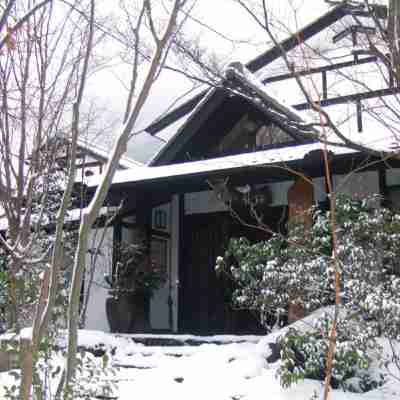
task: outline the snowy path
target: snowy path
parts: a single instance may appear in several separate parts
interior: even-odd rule
[[[266,360],[269,354],[266,338],[256,337],[211,337],[200,340],[212,342],[196,345],[172,346],[147,346],[132,341],[132,337],[127,336],[114,338],[108,343],[109,337],[97,338],[107,345],[116,348],[113,360],[114,365],[123,365],[117,376],[119,399],[124,400],[138,399],[143,400],[158,400],[163,399],[188,400],[310,400],[314,393],[322,394],[322,386],[320,382],[308,380],[286,390],[281,388],[277,375],[278,363],[268,364]],[[400,382],[389,380],[383,387],[365,394],[345,393],[339,390],[333,392],[332,400],[400,400]],[[80,339],[88,345],[96,340],[86,333]],[[194,337],[172,336],[171,339],[199,340]],[[213,342],[223,343],[218,345]]]
[[[262,341],[258,343],[236,343],[219,345],[209,344],[171,348],[149,347],[135,352],[118,351],[115,355],[115,361],[126,366],[135,366],[140,368],[123,368],[119,374],[119,393],[122,400],[138,399],[149,400],[170,399],[179,400],[183,399],[200,400],[234,400],[238,399],[247,400],[310,400],[313,393],[322,393],[322,386],[319,382],[308,380],[288,390],[282,389],[276,376],[278,366],[277,363],[270,365],[265,361],[266,353]],[[393,383],[385,386],[379,390],[360,395],[338,391],[334,391],[333,400],[375,400],[382,399],[389,400],[400,399],[400,386]],[[175,356],[168,355],[174,352]]]
[[[186,337],[193,345],[146,346],[142,343],[135,342],[133,336],[123,335],[110,335],[98,332],[80,331],[80,346],[106,349],[112,352],[110,362],[115,366],[120,366],[117,373],[113,379],[117,387],[115,395],[121,400],[160,400],[164,399],[179,400],[308,400],[317,392],[317,399],[321,398],[322,386],[320,382],[307,380],[287,390],[281,388],[277,376],[278,363],[268,364],[266,358],[269,353],[265,338],[255,337],[212,337],[207,339],[205,343],[199,345],[193,337]],[[332,400],[400,400],[400,381],[388,380],[382,388],[363,394],[345,393],[339,390],[333,392]],[[4,372],[0,377],[0,384],[8,379]],[[223,344],[214,344],[215,341]]]

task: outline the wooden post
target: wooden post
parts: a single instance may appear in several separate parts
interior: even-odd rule
[[[314,196],[313,197],[314,189],[312,183],[304,177],[299,177],[288,191],[289,224],[288,230],[292,224],[303,224],[305,228],[310,228],[312,225],[312,216],[309,211],[313,204]],[[288,313],[288,322],[290,323],[305,317],[305,311],[303,307],[296,304],[291,304],[290,302]]]
[[[311,182],[305,178],[299,177],[296,181],[290,188],[288,191],[289,221],[289,223],[302,223],[308,228],[312,226],[312,217],[309,212],[309,211],[313,204],[314,198],[313,194],[314,190],[313,186]]]

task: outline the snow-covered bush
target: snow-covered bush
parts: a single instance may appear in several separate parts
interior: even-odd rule
[[[371,366],[377,347],[374,334],[372,330],[361,331],[344,315],[340,315],[338,323],[338,332],[337,343],[333,365],[331,384],[333,388],[340,388],[351,391],[363,392],[375,388],[383,383],[383,374],[376,375]],[[290,385],[306,378],[321,380],[325,380],[325,372],[326,356],[329,345],[329,334],[331,327],[331,318],[328,313],[324,313],[320,318],[315,321],[315,325],[304,332],[290,326],[288,331],[280,341],[281,353],[281,365],[279,371],[282,387],[289,387]]]
[[[375,346],[375,339],[382,335],[396,340],[400,340],[400,279],[399,275],[400,245],[400,215],[388,209],[372,207],[378,203],[376,197],[359,202],[339,195],[336,206],[337,256],[341,279],[341,314],[344,319],[340,321],[334,375],[336,382],[343,383],[347,378],[355,375],[356,369],[368,369],[367,349]],[[277,234],[267,241],[251,244],[245,239],[231,239],[225,260],[236,260],[229,269],[238,287],[233,296],[235,304],[259,311],[264,323],[271,320],[270,315],[281,316],[287,312],[290,305],[298,305],[308,312],[333,302],[334,289],[332,255],[332,236],[331,213],[313,209],[313,224],[309,228],[301,225],[290,226],[286,237]],[[321,328],[330,322],[325,318],[316,322],[318,327],[306,337],[291,331],[282,343],[287,352],[286,357],[287,364],[283,363],[281,371],[283,384],[287,385],[306,376],[322,375],[325,352],[328,342],[326,329]],[[309,361],[297,364],[291,358],[290,353],[295,356],[301,355]],[[373,381],[369,386],[374,387]]]
[[[280,318],[286,314],[290,303],[303,307],[307,311],[314,310],[333,301],[331,260],[330,253],[331,240],[328,227],[319,220],[325,216],[315,209],[315,222],[312,228],[307,230],[301,225],[292,226],[289,234],[285,237],[280,234],[276,234],[266,241],[251,244],[246,238],[234,238],[230,240],[225,256],[226,264],[231,260],[235,261],[230,267],[230,273],[236,283],[237,288],[233,295],[233,300],[236,305],[258,311],[263,321],[270,321],[269,315],[273,314]]]

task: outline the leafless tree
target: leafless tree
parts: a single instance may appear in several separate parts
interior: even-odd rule
[[[96,40],[95,1],[56,3],[50,0],[39,2],[31,1],[27,2],[9,1],[0,19],[0,28],[8,30],[0,44],[0,91],[2,108],[0,118],[0,200],[3,213],[8,225],[7,236],[0,239],[7,254],[11,304],[9,322],[18,332],[22,325],[20,309],[22,305],[18,295],[24,284],[23,276],[34,267],[40,272],[39,291],[36,300],[36,309],[31,337],[20,339],[21,373],[20,398],[28,400],[31,395],[36,357],[41,340],[46,335],[59,286],[59,280],[64,252],[64,231],[67,209],[70,203],[76,175],[77,142],[80,130],[80,114],[88,74],[93,64],[92,53]],[[136,24],[135,46],[140,47],[143,40],[151,38],[146,66],[141,69],[146,74],[143,81],[137,68],[141,61],[139,51],[134,53],[135,60],[123,124],[99,186],[89,206],[82,214],[69,298],[68,325],[68,354],[64,378],[61,383],[64,398],[71,398],[75,372],[80,290],[86,259],[88,236],[103,204],[120,158],[126,150],[126,145],[153,84],[164,66],[171,40],[179,29],[184,18],[180,12],[190,4],[188,0],[175,0],[167,9],[158,2],[146,0],[141,3]],[[60,132],[66,134],[69,142],[68,167],[55,221],[55,232],[51,245],[40,246],[41,228],[49,222],[46,207],[50,199],[50,186],[57,153],[52,146]],[[160,23],[157,17],[161,12],[165,23]]]
[[[118,136],[100,183],[88,207],[83,213],[79,233],[78,246],[76,251],[72,281],[69,299],[68,322],[68,354],[65,379],[65,399],[69,396],[75,375],[77,343],[77,332],[79,317],[79,297],[85,265],[88,245],[88,235],[97,217],[106,197],[109,188],[118,165],[118,161],[125,152],[128,140],[133,130],[138,117],[149,95],[152,86],[164,65],[168,50],[170,41],[179,26],[179,14],[183,7],[190,3],[185,0],[175,0],[169,10],[166,25],[161,28],[156,25],[153,13],[154,3],[148,0],[142,2],[142,8],[139,14],[146,17],[142,21],[147,21],[153,42],[153,54],[142,85],[138,86],[138,77],[134,72],[132,82],[133,94],[138,87],[136,100],[134,103],[130,103],[131,95],[128,99],[129,108],[125,114],[124,123]],[[136,29],[140,33],[141,22]]]

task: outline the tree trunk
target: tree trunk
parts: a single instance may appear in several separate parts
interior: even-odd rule
[[[388,27],[388,31],[391,49],[391,54],[393,69],[398,86],[400,82],[400,0],[390,0],[389,4]]]

